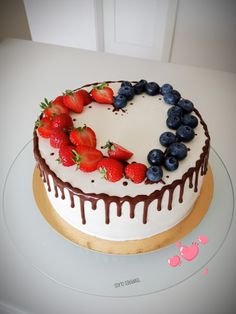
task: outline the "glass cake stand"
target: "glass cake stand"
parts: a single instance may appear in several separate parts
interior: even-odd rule
[[[224,243],[231,225],[234,207],[234,196],[230,177],[223,162],[217,153],[211,147],[210,158],[210,163],[214,177],[214,194],[212,202],[208,211],[201,223],[189,234],[179,242],[154,252],[136,255],[112,255],[96,252],[79,246],[69,241],[53,230],[51,226],[44,219],[36,205],[32,189],[32,177],[35,165],[32,149],[32,141],[29,141],[22,149],[16,157],[8,172],[3,191],[3,209],[2,214],[6,231],[17,249],[24,257],[26,262],[44,275],[58,284],[82,293],[101,296],[114,297],[129,297],[154,293],[173,287],[190,278],[201,271],[207,272],[207,264],[213,259]],[[190,261],[185,260],[180,253],[180,245],[191,246],[194,241],[198,245],[198,255]],[[176,255],[180,257],[181,265],[174,267],[169,265],[168,260]],[[208,238],[208,244],[199,243],[199,235],[204,239]]]

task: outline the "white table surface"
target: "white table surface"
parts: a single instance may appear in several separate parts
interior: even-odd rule
[[[0,43],[0,130],[1,158],[0,177],[1,199],[3,187],[7,172],[17,153],[22,149],[23,145],[31,139],[33,124],[39,112],[38,104],[45,97],[51,99],[66,89],[72,89],[89,82],[120,79],[131,80],[137,80],[144,78],[150,81],[156,81],[162,84],[168,81],[187,98],[191,99],[200,111],[208,125],[211,136],[211,144],[223,160],[231,176],[235,190],[236,183],[235,132],[236,104],[236,74],[180,65],[166,64],[152,61],[43,44],[20,40],[9,39]],[[235,313],[236,309],[236,220],[234,215],[232,226],[224,245],[207,266],[209,270],[208,277],[198,273],[189,279],[178,285],[165,291],[144,296],[125,298],[109,298],[86,295],[66,288],[55,283],[30,266],[17,251],[9,239],[0,221],[0,314],[11,313],[70,313],[115,313],[134,313],[138,314],[171,313]]]

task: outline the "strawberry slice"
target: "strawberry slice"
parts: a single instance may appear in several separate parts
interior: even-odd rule
[[[113,182],[119,181],[123,176],[124,168],[123,164],[119,161],[115,159],[109,157],[105,157],[97,164],[97,168],[106,180]]]
[[[67,114],[64,114],[64,113],[56,116],[52,121],[52,126],[55,128],[59,128],[64,130],[68,130],[72,129],[73,125],[73,122],[71,117]]]
[[[107,152],[109,156],[110,157],[123,161],[125,161],[132,157],[133,155],[133,153],[120,145],[110,141],[107,141],[106,145],[102,148],[108,148],[108,150]]]
[[[84,107],[85,106],[91,103],[93,100],[88,91],[84,90],[85,89],[80,89],[79,91],[78,89],[78,94],[81,94],[83,98],[84,103]]]
[[[56,115],[64,113],[65,114],[69,114],[69,110],[58,100],[60,96],[53,101],[48,101],[46,97],[44,100],[44,102],[41,102],[40,106],[43,111],[43,115],[48,118],[53,119]]]
[[[131,179],[133,182],[137,184],[143,182],[146,177],[147,166],[141,163],[135,163],[131,164],[128,164],[125,169],[125,173],[127,178]]]
[[[60,128],[56,128],[55,130],[54,128],[50,137],[50,145],[54,148],[60,148],[61,146],[69,144],[69,138],[67,134],[62,130]]]
[[[96,148],[90,147],[84,145],[80,145],[75,148],[76,153],[76,162],[80,170],[86,172],[91,172],[96,170],[98,162],[103,159],[103,155],[101,151],[97,150]]]
[[[76,154],[75,147],[71,145],[62,145],[59,150],[59,158],[57,159],[59,163],[62,163],[62,165],[68,167],[72,166],[76,164]]]
[[[113,98],[114,94],[113,90],[110,87],[109,88],[107,83],[103,83],[100,85],[98,85],[93,88],[91,92],[91,95],[94,100],[99,103],[106,104],[112,104],[113,102]]]
[[[70,90],[66,90],[63,96],[63,102],[66,107],[73,111],[77,113],[81,113],[83,111],[84,101],[82,94],[78,91],[74,92]]]
[[[37,120],[35,124],[35,126],[37,129],[40,136],[44,138],[50,138],[51,134],[52,134],[53,128],[52,124],[51,119],[47,117],[43,117],[41,120]]]
[[[95,148],[96,146],[96,135],[94,131],[89,127],[88,127],[86,125],[83,127],[79,127],[74,129],[70,132],[70,136],[69,136],[71,143],[77,146],[80,145],[84,145]]]
[[[61,95],[59,96],[57,96],[52,102],[53,104],[57,104],[65,106],[64,105],[63,100],[63,96]]]

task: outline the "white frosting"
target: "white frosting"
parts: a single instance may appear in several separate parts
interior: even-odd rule
[[[143,225],[143,204],[139,203],[135,209],[135,217],[131,220],[129,204],[125,202],[122,207],[122,215],[118,218],[115,204],[112,204],[110,212],[110,223],[105,225],[105,211],[103,201],[99,201],[96,211],[92,209],[89,201],[85,203],[86,224],[82,224],[79,201],[75,196],[75,208],[71,208],[68,191],[65,191],[66,199],[62,200],[60,196],[55,198],[53,188],[53,182],[51,182],[52,192],[47,192],[52,205],[61,217],[76,228],[86,233],[105,239],[116,241],[121,241],[146,238],[166,230],[178,223],[188,214],[198,197],[198,193],[188,187],[188,180],[185,185],[183,203],[179,204],[179,188],[175,188],[171,211],[167,209],[168,199],[168,191],[164,194],[161,211],[157,211],[157,205],[155,200],[149,205],[147,223]],[[71,114],[76,127],[86,125],[90,127],[95,131],[97,138],[97,148],[100,149],[109,140],[116,142],[134,153],[130,160],[147,164],[147,153],[154,148],[165,149],[159,142],[159,136],[166,131],[170,131],[166,125],[167,110],[171,107],[163,102],[162,95],[150,96],[142,94],[134,97],[124,111],[113,112],[113,106],[93,103],[85,107],[81,114]],[[161,188],[165,183],[151,184],[135,184],[129,180],[123,179],[115,183],[109,182],[102,178],[99,172],[84,173],[80,170],[76,170],[76,166],[65,167],[57,162],[58,150],[51,147],[48,140],[39,136],[39,150],[49,167],[62,181],[70,183],[73,187],[77,187],[86,193],[105,193],[112,196],[135,196],[141,194],[149,195],[156,190]],[[181,178],[190,167],[194,167],[202,151],[206,138],[202,125],[200,123],[195,130],[196,135],[194,139],[185,145],[190,149],[187,157],[179,163],[179,168],[173,172],[163,171],[163,181],[167,184]],[[120,84],[114,83],[110,85],[116,94]],[[202,176],[199,175],[199,192],[202,182]],[[124,181],[128,182],[127,186],[122,185]]]

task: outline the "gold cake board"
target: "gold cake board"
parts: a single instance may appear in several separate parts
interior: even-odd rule
[[[67,239],[86,248],[105,253],[114,254],[133,254],[149,252],[159,249],[172,244],[186,236],[189,233],[199,224],[207,212],[212,199],[214,186],[213,181],[213,176],[210,166],[204,179],[200,195],[197,200],[192,210],[189,215],[185,217],[182,221],[170,229],[151,237],[140,240],[116,241],[105,240],[84,233],[73,227],[60,217],[58,213],[54,209],[48,199],[43,182],[39,174],[39,170],[36,166],[33,175],[33,191],[36,202],[40,211],[48,223],[59,233]]]

